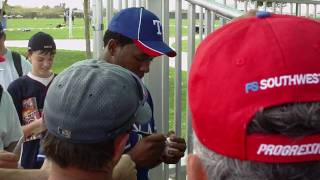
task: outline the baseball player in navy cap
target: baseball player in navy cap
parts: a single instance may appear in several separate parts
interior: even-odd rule
[[[159,19],[156,15],[142,7],[137,8],[135,7],[122,10],[116,14],[113,17],[104,36],[104,45],[105,49],[104,54],[104,58],[107,62],[119,65],[131,71],[141,78],[145,75],[144,74],[149,72],[149,67],[154,57],[165,55],[173,58],[177,53],[167,45],[163,40],[163,33],[161,23]],[[175,164],[184,156],[184,152],[186,148],[186,144],[183,138],[176,137],[174,133],[166,135],[156,132],[156,131],[153,115],[146,124],[135,123],[126,147],[126,151],[136,163],[138,169],[137,174],[137,179],[140,180],[149,179],[148,174],[148,170],[158,165],[162,162]],[[149,105],[153,111],[153,103],[149,92],[147,92],[148,105]],[[170,140],[171,143],[167,143],[166,139]]]

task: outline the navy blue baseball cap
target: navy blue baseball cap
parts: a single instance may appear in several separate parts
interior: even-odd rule
[[[137,47],[150,56],[153,57],[159,56],[164,54],[170,57],[176,56],[176,52],[167,45],[163,40],[163,34],[162,27],[161,23],[159,19],[156,15],[142,7],[137,8],[136,6],[131,8],[127,8],[120,11],[114,15],[111,21],[108,26],[108,30],[118,33],[129,38],[133,40]]]
[[[33,35],[30,39],[28,43],[28,50],[32,51],[43,50],[56,50],[56,45],[52,36],[46,33],[42,32],[37,32],[37,33]]]

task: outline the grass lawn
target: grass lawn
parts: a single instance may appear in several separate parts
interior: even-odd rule
[[[58,49],[55,57],[53,66],[53,70],[55,73],[59,73],[60,72],[72,64],[80,60],[82,60],[86,59],[86,55],[84,51],[76,51],[64,50],[60,50]],[[18,52],[23,55],[25,55],[27,51],[27,48],[14,48],[10,47],[10,49]]]
[[[56,74],[60,72],[72,64],[80,60],[84,60],[86,57],[85,52],[83,51],[60,50],[59,50],[59,48],[55,57],[53,66],[53,70]],[[169,126],[170,130],[174,130],[174,86],[175,72],[173,68],[170,68],[169,75],[170,88],[169,103],[169,109],[170,107],[169,114]],[[182,135],[185,136],[186,134],[186,122],[185,124],[186,116],[186,72],[182,72],[182,100],[181,104],[182,122]],[[10,49],[18,52],[24,55],[26,54],[27,50],[27,48],[20,48],[10,47]]]
[[[57,25],[63,23],[63,18],[53,18],[49,19],[41,18],[34,19],[7,19],[7,40],[27,40],[34,34],[39,31],[42,31],[52,35],[56,39],[69,39],[69,29],[66,27],[60,28],[56,28]],[[73,34],[73,39],[84,39],[84,23],[83,19],[76,18],[74,22],[72,34]],[[169,31],[170,37],[175,37],[175,19],[170,19],[169,24]],[[182,19],[182,36],[187,36],[188,30],[188,23],[187,19]],[[28,32],[24,32],[20,30],[26,28],[32,30]],[[93,37],[92,30],[90,27],[91,37]],[[219,21],[217,21],[215,26],[219,26]],[[103,22],[105,23],[105,19]]]
[[[47,33],[51,35],[56,39],[68,39],[69,37],[69,29],[66,27],[60,28],[56,28],[56,25],[63,23],[63,19],[51,19],[40,18],[36,19],[8,19],[7,29],[7,39],[10,40],[27,40],[34,34],[39,31],[42,31]],[[74,39],[84,39],[84,23],[83,19],[77,19],[76,17],[73,27],[72,34]],[[22,32],[24,31],[20,30],[25,28],[27,28],[31,30],[32,31],[26,32]],[[91,36],[92,38],[92,33]]]

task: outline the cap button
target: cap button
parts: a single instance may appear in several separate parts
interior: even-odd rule
[[[256,17],[260,18],[264,18],[272,16],[271,15],[271,13],[270,12],[262,11],[257,11],[256,13]]]

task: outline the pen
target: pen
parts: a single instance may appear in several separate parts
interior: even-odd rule
[[[22,138],[21,136],[15,147],[13,151],[14,154],[18,156],[20,156],[21,147],[25,139],[23,135]]]

